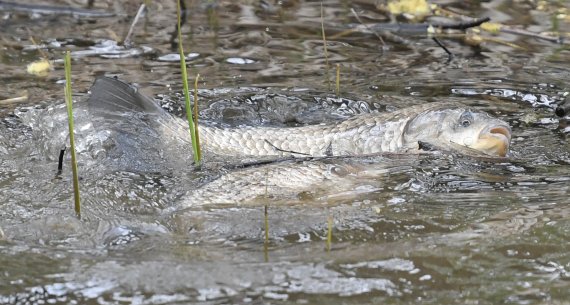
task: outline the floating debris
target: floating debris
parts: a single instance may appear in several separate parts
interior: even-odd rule
[[[227,58],[226,61],[227,62],[231,64],[239,64],[237,65],[252,64],[256,62],[257,61],[250,59],[246,58],[232,57],[231,58]]]
[[[428,3],[424,0],[401,0],[399,1],[390,1],[387,5],[387,9],[391,14],[396,15],[410,15],[414,17],[422,17],[430,13],[430,8]]]
[[[171,62],[179,62],[180,60],[180,55],[176,53],[172,53],[170,54],[166,54],[161,56],[157,58],[158,61]],[[188,53],[185,57],[186,60],[193,60],[199,57],[201,55],[198,53]]]
[[[0,105],[4,105],[9,104],[18,103],[27,101],[29,96],[27,91],[25,92],[23,92],[21,96],[0,100]]]
[[[27,73],[37,76],[44,77],[48,75],[49,73],[53,68],[53,67],[50,61],[46,59],[42,59],[31,63],[27,65]]]
[[[99,56],[103,58],[126,58],[155,53],[155,49],[146,46],[142,46],[134,48],[127,48],[123,46],[119,46],[116,41],[112,40],[99,40],[96,45],[92,46],[87,50],[74,51],[71,53],[74,58],[80,57],[93,56]]]

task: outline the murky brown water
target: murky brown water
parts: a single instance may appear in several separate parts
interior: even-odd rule
[[[206,2],[189,1],[191,27],[184,27],[185,51],[193,54],[189,63],[191,78],[200,73],[202,119],[232,125],[245,124],[283,126],[319,123],[369,111],[388,111],[429,100],[459,101],[490,112],[509,122],[513,128],[512,154],[507,159],[491,160],[446,154],[305,161],[236,168],[242,160],[220,160],[209,155],[201,171],[193,171],[188,156],[170,141],[165,148],[148,127],[132,121],[122,127],[126,139],[135,139],[128,156],[116,160],[103,149],[89,144],[96,134],[88,126],[81,103],[77,105],[78,140],[82,145],[80,159],[83,219],[74,218],[69,167],[56,179],[57,152],[66,138],[61,59],[47,78],[26,75],[26,65],[40,56],[30,36],[54,59],[60,59],[63,50],[72,49],[74,90],[80,101],[97,75],[115,76],[138,85],[176,113],[181,113],[179,62],[168,60],[176,5],[171,1],[153,1],[150,14],[137,26],[133,40],[136,54],[117,53],[112,43],[125,35],[139,2],[96,1],[96,9],[120,13],[112,18],[95,18],[0,12],[0,100],[29,94],[27,102],[0,103],[0,304],[41,304],[50,303],[99,304],[273,303],[324,304],[468,304],[566,304],[570,298],[570,155],[568,118],[557,119],[552,109],[570,93],[570,48],[514,34],[484,35],[507,43],[488,41],[478,47],[468,46],[461,37],[441,38],[454,56],[451,60],[432,40],[420,35],[406,37],[412,44],[404,47],[389,41],[384,49],[375,36],[354,32],[335,38],[341,26],[357,22],[349,11],[353,6],[366,23],[388,22],[374,7],[374,1],[324,1],[331,82],[336,64],[340,65],[342,100],[335,97],[326,81],[327,71],[320,31],[320,1],[268,1],[269,5],[253,1],[219,1],[212,15]],[[444,1],[451,10],[544,33],[555,27],[570,32],[568,3],[556,1],[520,1]],[[218,178],[248,175],[258,185],[281,173],[279,167],[326,166],[339,177],[306,190],[287,189],[275,181],[267,186],[267,195],[244,199],[244,206],[216,205],[178,210],[185,202],[228,194],[215,184]],[[270,244],[264,247],[264,207],[267,201]],[[327,220],[333,216],[332,250],[326,251]],[[81,8],[83,1],[44,1]],[[173,158],[164,158],[164,152],[175,153]],[[345,174],[357,169],[358,175]]]

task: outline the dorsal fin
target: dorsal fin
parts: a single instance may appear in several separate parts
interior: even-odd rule
[[[150,98],[138,92],[138,88],[120,80],[108,77],[98,77],[95,81],[90,90],[91,94],[87,102],[90,112],[105,116],[119,116],[127,112],[140,112],[158,114],[164,114],[165,112],[161,107]]]

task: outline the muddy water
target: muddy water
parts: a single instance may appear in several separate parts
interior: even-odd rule
[[[174,3],[154,0],[150,12],[135,29],[134,48],[126,51],[112,46],[124,36],[139,4],[135,2],[96,1],[94,8],[118,14],[108,18],[96,18],[2,12],[0,100],[28,94],[28,101],[0,104],[0,303],[151,304],[219,303],[428,304],[480,303],[565,304],[570,297],[570,200],[570,160],[567,118],[557,118],[552,111],[569,93],[570,55],[567,46],[511,34],[483,35],[490,39],[473,48],[458,36],[441,38],[454,56],[450,60],[444,51],[422,35],[411,36],[406,47],[389,41],[384,48],[374,35],[354,33],[334,38],[337,27],[356,22],[349,11],[353,6],[367,23],[389,21],[367,1],[324,1],[324,17],[328,31],[328,73],[320,31],[320,3],[307,1],[247,2],[220,1],[215,8],[193,0],[189,17],[191,26],[183,29],[191,76],[200,73],[201,119],[231,126],[247,125],[293,126],[337,120],[364,112],[389,111],[409,105],[438,100],[458,101],[489,112],[509,122],[513,129],[512,153],[505,159],[472,158],[449,153],[345,159],[303,160],[244,166],[259,160],[230,160],[208,155],[202,169],[193,169],[189,156],[175,139],[165,139],[136,117],[118,125],[103,125],[95,131],[81,101],[97,75],[116,76],[137,84],[175,114],[181,114],[180,73],[168,40],[173,27]],[[519,1],[446,1],[448,9],[540,32],[570,29],[563,2],[538,3]],[[83,219],[74,218],[69,167],[56,177],[57,155],[66,138],[65,111],[62,107],[62,62],[57,60],[64,49],[72,49],[74,88],[76,94]],[[41,56],[30,35],[55,62],[55,70],[42,78],[25,74],[26,65]],[[341,98],[336,98],[328,87],[336,64],[340,64]],[[103,144],[112,131],[128,146],[118,154]],[[327,173],[327,180],[311,180],[305,169],[319,169]],[[264,205],[268,203],[269,244],[265,244]],[[307,181],[308,187],[286,187],[293,176]],[[328,219],[332,219],[332,246],[327,252],[326,238]],[[227,195],[241,198],[241,205],[222,204]],[[81,1],[49,1],[81,8]],[[200,204],[218,200],[219,204]]]

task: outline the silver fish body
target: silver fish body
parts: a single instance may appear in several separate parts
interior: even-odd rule
[[[201,124],[199,128],[200,141],[205,150],[212,154],[242,157],[269,156],[354,156],[381,153],[405,153],[418,151],[418,142],[427,142],[439,147],[450,149],[466,149],[493,156],[505,156],[508,151],[512,131],[507,123],[484,112],[470,109],[464,105],[453,103],[427,103],[388,113],[373,113],[355,116],[344,121],[329,124],[284,128],[251,126],[232,128],[213,127]],[[152,119],[165,137],[176,138],[184,142],[190,141],[187,123],[168,114],[149,98],[139,93],[134,87],[115,79],[107,78],[99,78],[93,87],[91,97],[88,102],[92,110],[107,116],[116,116],[118,112],[133,111],[143,112],[156,116]]]
[[[246,127],[227,129],[204,126],[200,128],[200,136],[206,148],[214,153],[233,156],[263,156],[282,155],[305,156],[354,156],[381,153],[402,153],[418,151],[418,142],[428,142],[441,147],[449,148],[461,146],[473,149],[488,155],[505,156],[508,151],[511,134],[509,125],[483,112],[472,111],[460,104],[442,103],[432,103],[412,107],[390,113],[373,113],[356,116],[339,123],[324,125],[316,125],[288,128],[260,127]]]

